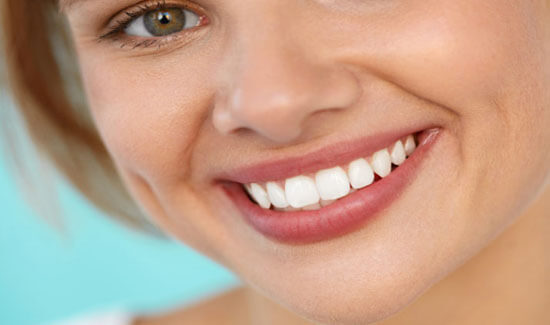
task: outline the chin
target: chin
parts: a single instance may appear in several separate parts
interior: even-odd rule
[[[435,283],[437,279],[411,279],[409,275],[403,274],[401,278],[389,277],[385,279],[369,280],[365,278],[359,281],[350,279],[339,279],[335,281],[323,281],[300,285],[298,289],[284,295],[283,300],[276,301],[304,318],[320,324],[339,324],[346,325],[359,324],[363,325],[370,324],[389,318],[405,308]]]

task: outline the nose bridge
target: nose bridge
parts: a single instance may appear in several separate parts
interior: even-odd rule
[[[216,128],[226,134],[237,129],[244,128],[250,129],[275,141],[288,141],[300,135],[303,122],[308,116],[317,111],[343,107],[350,104],[357,90],[357,85],[350,85],[349,75],[344,76],[342,71],[338,72],[330,62],[316,62],[313,49],[306,47],[307,41],[292,22],[300,17],[290,17],[299,10],[282,9],[264,9],[260,15],[247,23],[242,22],[234,29],[230,54],[226,58],[225,81],[218,94],[214,111],[214,121]]]
[[[301,57],[304,53],[300,53],[299,45],[302,41],[296,31],[297,27],[291,22],[299,17],[299,8],[290,8],[290,5],[283,5],[284,1],[272,1],[259,0],[255,6],[248,12],[243,12],[240,20],[235,29],[235,37],[233,51],[236,56],[236,69],[234,77],[242,77],[242,81],[246,81],[247,77],[260,79],[264,77],[273,82],[277,80],[272,77],[277,76],[276,69],[299,65]],[[281,70],[278,75],[284,77],[285,70]],[[260,3],[268,3],[263,5]]]
[[[319,67],[314,66],[313,62],[309,61],[297,46],[293,46],[287,39],[277,35],[272,35],[264,37],[256,41],[252,39],[247,40],[247,45],[242,49],[240,66],[235,76],[232,103],[236,112],[253,116],[262,113],[276,113],[284,115],[292,110],[306,114],[308,107],[312,105],[313,93],[317,91],[321,81]]]

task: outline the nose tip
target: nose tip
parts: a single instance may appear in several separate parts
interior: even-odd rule
[[[261,88],[246,89],[246,97],[243,96],[243,89],[239,88],[230,93],[226,100],[223,104],[216,105],[214,112],[214,123],[217,129],[222,133],[227,135],[239,129],[249,129],[273,141],[278,142],[289,141],[298,136],[300,132],[300,125],[299,109],[305,110],[305,103],[300,103],[300,99],[291,95],[286,91],[279,91],[266,87]]]
[[[229,56],[233,62],[227,62],[232,69],[225,69],[226,73],[219,80],[226,80],[219,87],[213,112],[213,122],[216,129],[222,134],[229,135],[238,129],[248,129],[274,142],[289,142],[300,136],[304,131],[304,122],[315,113],[327,110],[343,110],[351,106],[359,97],[361,90],[358,80],[351,70],[335,62],[319,62],[311,59],[313,50],[272,39],[267,43],[265,38],[255,44],[249,40],[244,47],[239,49],[236,55]]]
[[[214,122],[215,127],[224,135],[228,135],[240,129],[247,129],[252,130],[262,136],[267,138],[272,141],[277,143],[290,142],[300,136],[300,131],[299,127],[286,125],[286,127],[280,127],[282,124],[275,121],[267,122],[262,125],[258,123],[252,128],[243,126],[251,123],[243,123],[235,119],[226,113],[220,113],[215,117]]]
[[[349,107],[357,100],[361,93],[358,81],[351,71],[343,68],[311,67],[312,71],[303,72],[303,66],[301,70],[293,69],[287,71],[266,72],[261,79],[257,75],[248,76],[249,80],[240,82],[225,96],[217,99],[213,114],[214,124],[217,130],[223,134],[228,135],[239,129],[248,129],[275,142],[289,142],[299,137],[303,132],[303,125],[306,120],[315,113],[327,110],[344,110]],[[254,74],[261,72],[255,70]],[[280,75],[287,72],[286,76]]]

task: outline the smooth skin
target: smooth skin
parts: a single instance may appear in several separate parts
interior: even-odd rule
[[[216,323],[212,315],[200,308],[213,308],[255,324],[275,324],[282,317],[306,324],[305,318],[318,323],[345,324],[550,324],[550,235],[550,10],[546,0],[198,0],[193,2],[209,19],[208,24],[181,37],[166,38],[162,46],[141,47],[121,46],[129,38],[96,41],[108,26],[110,17],[140,3],[135,0],[84,0],[65,9],[74,38],[89,104],[97,126],[130,192],[152,220],[170,235],[228,267],[242,277],[247,287],[199,307],[163,316],[141,319],[146,324],[169,324],[192,317]],[[261,161],[304,154],[341,141],[429,123],[441,129],[441,136],[401,197],[364,228],[340,238],[306,245],[291,245],[274,242],[253,230],[219,187],[219,175],[225,171]],[[189,1],[166,1],[173,5],[186,5]]]

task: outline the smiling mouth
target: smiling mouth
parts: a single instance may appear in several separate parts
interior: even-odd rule
[[[249,183],[243,185],[248,194],[250,199],[264,209],[273,209],[279,211],[317,210],[330,205],[337,201],[390,175],[396,168],[404,163],[416,150],[418,141],[416,134],[411,134],[399,140],[387,148],[382,149],[367,157],[357,159],[343,166],[337,166],[308,174],[296,176],[282,180],[259,183]]]
[[[231,181],[222,183],[222,188],[240,212],[249,225],[264,236],[288,244],[306,244],[338,237],[358,229],[397,199],[418,173],[419,166],[439,137],[441,129],[432,127],[410,132],[393,132],[366,139],[360,139],[350,143],[343,143],[303,156],[251,166],[233,171],[225,177]]]

